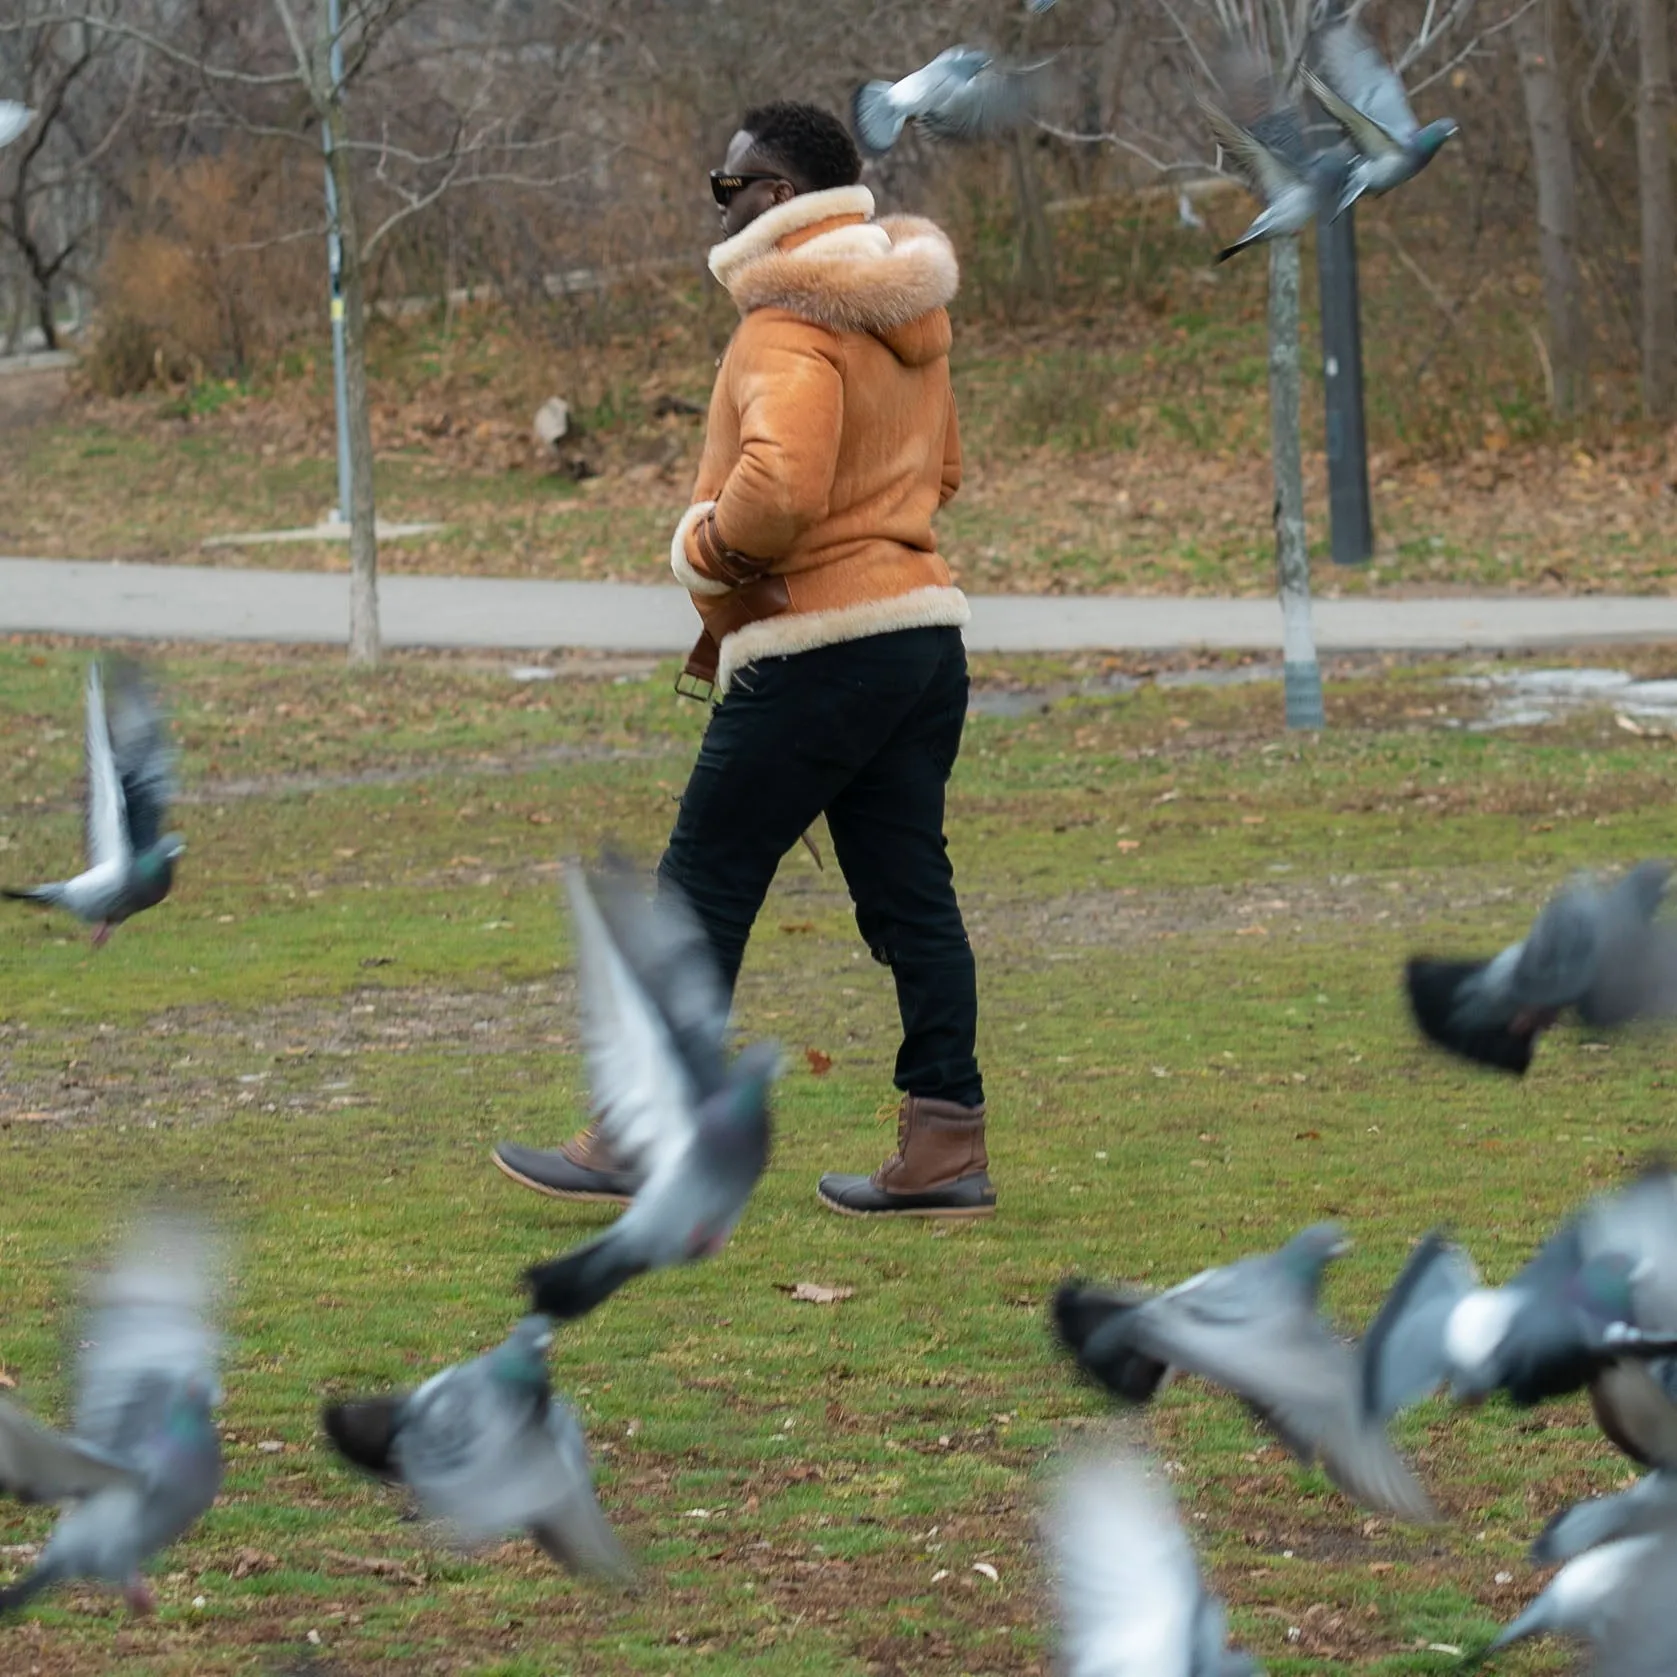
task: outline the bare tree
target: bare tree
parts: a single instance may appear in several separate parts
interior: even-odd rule
[[[1641,216],[1642,357],[1641,382],[1644,411],[1653,419],[1666,420],[1673,413],[1677,366],[1677,222],[1673,199],[1671,132],[1673,105],[1667,0],[1635,0],[1640,69],[1637,105],[1638,174]]]
[[[1552,408],[1560,417],[1572,414],[1587,402],[1587,339],[1578,256],[1578,207],[1572,142],[1567,119],[1567,100],[1554,40],[1554,0],[1538,0],[1519,10],[1510,27],[1518,55],[1537,191],[1539,248],[1549,336],[1546,371]]]

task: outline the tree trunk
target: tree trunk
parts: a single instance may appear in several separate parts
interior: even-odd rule
[[[376,665],[381,653],[377,593],[377,549],[372,447],[365,349],[365,315],[363,273],[356,207],[346,142],[347,127],[339,90],[334,89],[326,107],[332,145],[328,160],[336,193],[341,252],[340,282],[344,332],[345,372],[350,471],[350,551],[351,571],[349,660],[352,665]]]
[[[1274,519],[1279,590],[1283,622],[1284,689],[1287,727],[1320,730],[1324,725],[1322,689],[1311,618],[1309,562],[1304,511],[1300,426],[1302,373],[1300,347],[1300,252],[1296,236],[1271,240],[1268,311],[1269,380],[1273,467],[1275,483]]]
[[[1637,121],[1641,233],[1642,337],[1642,391],[1644,411],[1652,419],[1665,420],[1673,413],[1677,363],[1677,215],[1674,211],[1670,125],[1673,104],[1667,0],[1636,0],[1640,66]]]
[[[1567,122],[1566,95],[1553,43],[1552,0],[1539,0],[1517,13],[1511,27],[1518,55],[1537,187],[1541,266],[1550,337],[1551,399],[1554,411],[1564,418],[1587,402],[1587,345],[1578,262],[1578,221],[1573,150]]]
[[[1018,241],[1015,275],[1023,278],[1029,290],[1043,303],[1053,305],[1055,291],[1055,265],[1052,235],[1043,204],[1040,183],[1027,148],[1028,142],[1025,131],[1019,130],[1013,135],[1010,152],[1018,212]]]

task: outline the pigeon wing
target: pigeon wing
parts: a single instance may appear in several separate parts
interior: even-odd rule
[[[112,749],[101,673],[96,662],[89,667],[86,683],[85,751],[87,783],[86,840],[87,855],[90,868],[124,863],[131,852],[130,840],[119,777]]]
[[[596,1575],[628,1582],[635,1574],[632,1561],[600,1509],[593,1486],[591,1467],[582,1428],[569,1406],[554,1398],[550,1402],[543,1430],[557,1470],[555,1481],[559,1493],[531,1522],[532,1536],[548,1555],[567,1570],[580,1575]]]
[[[194,1381],[216,1388],[217,1336],[207,1317],[213,1301],[213,1247],[202,1229],[183,1219],[157,1216],[141,1225],[96,1288],[93,1308],[84,1324],[75,1427],[76,1436],[120,1456],[155,1432],[181,1385]]]
[[[1403,147],[1378,123],[1345,100],[1306,63],[1300,66],[1301,79],[1327,114],[1344,132],[1358,152],[1371,159],[1402,153]]]
[[[1649,1335],[1677,1334],[1677,1175],[1663,1163],[1650,1167],[1622,1189],[1604,1195],[1586,1205],[1577,1220],[1579,1251],[1583,1260],[1615,1253],[1631,1258],[1635,1326]]]
[[[124,802],[129,840],[134,850],[144,850],[162,836],[170,803],[176,795],[174,775],[175,758],[155,690],[143,669],[131,659],[112,657],[105,660],[109,678],[107,706],[110,743]]]
[[[1066,1677],[1193,1677],[1202,1616],[1206,1610],[1221,1611],[1207,1594],[1172,1498],[1134,1459],[1117,1457],[1074,1462],[1064,1473],[1048,1521],[1060,1614],[1062,1659]]]
[[[1450,1363],[1445,1351],[1445,1328],[1457,1303],[1479,1285],[1479,1275],[1469,1256],[1437,1230],[1418,1243],[1365,1335],[1360,1351],[1362,1402],[1365,1413],[1381,1423],[1435,1391],[1451,1375]]]
[[[33,111],[23,104],[8,100],[0,100],[0,149],[10,144],[22,135],[33,119]]]
[[[1401,145],[1412,141],[1419,129],[1400,78],[1358,23],[1351,18],[1319,31],[1313,44],[1322,79],[1341,95],[1343,101],[1374,122],[1384,133]]]
[[[1211,101],[1201,98],[1200,103],[1221,149],[1259,197],[1268,204],[1305,181],[1301,168],[1258,138],[1256,134],[1243,128]]]
[[[1540,1009],[1573,1006],[1588,991],[1596,974],[1604,927],[1605,897],[1593,880],[1583,877],[1568,882],[1540,911],[1508,975],[1508,995],[1517,1007]]]
[[[647,1176],[657,1160],[691,1144],[696,1104],[725,1080],[721,1041],[727,1015],[713,961],[685,910],[668,903],[631,902],[629,892],[610,883],[597,891],[592,877],[573,867],[567,876],[576,935],[582,1032],[594,1103],[612,1150],[636,1175]],[[695,987],[692,995],[678,993],[684,979]]]
[[[960,142],[972,142],[994,138],[1020,127],[1035,115],[1049,91],[1053,58],[1027,66],[1007,67],[992,63],[965,82],[952,87],[946,98],[922,108],[918,118],[921,128],[938,139]]]
[[[115,1485],[138,1483],[138,1476],[131,1468],[96,1447],[58,1434],[40,1424],[18,1407],[0,1397],[0,1490],[24,1502],[54,1502],[81,1498]]]
[[[1646,861],[1633,868],[1606,893],[1601,905],[1599,945],[1592,979],[1577,1005],[1585,1025],[1602,1028],[1625,1024],[1636,1018],[1670,1012],[1670,998],[1677,995],[1677,943],[1668,927],[1654,925],[1672,869],[1665,861]]]

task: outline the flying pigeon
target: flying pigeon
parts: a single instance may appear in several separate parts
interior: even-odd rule
[[[1457,1399],[1474,1403],[1501,1389],[1516,1405],[1529,1406],[1599,1381],[1625,1360],[1663,1359],[1677,1349],[1664,1289],[1677,1284],[1677,1265],[1661,1255],[1669,1243],[1658,1229],[1658,1202],[1677,1208],[1668,1171],[1652,1169],[1623,1190],[1593,1200],[1549,1238],[1529,1262],[1501,1288],[1485,1287],[1467,1254],[1436,1230],[1418,1244],[1363,1341],[1364,1408],[1379,1423],[1447,1383]]]
[[[1318,1459],[1330,1478],[1352,1498],[1419,1524],[1437,1518],[1429,1499],[1363,1402],[1356,1351],[1335,1336],[1317,1311],[1323,1269],[1350,1245],[1339,1226],[1325,1222],[1302,1231],[1277,1252],[1248,1258],[1200,1274],[1155,1297],[1065,1283],[1054,1298],[1056,1330],[1081,1367],[1118,1395],[1132,1402],[1147,1402],[1172,1367],[1186,1370],[1234,1392],[1269,1425],[1302,1463]]]
[[[769,1091],[781,1063],[778,1047],[766,1043],[749,1046],[730,1063],[724,1058],[729,1001],[704,932],[684,900],[666,885],[651,902],[638,891],[621,862],[591,873],[573,865],[566,874],[576,931],[580,1002],[586,1060],[603,1140],[640,1184],[631,1205],[604,1234],[525,1274],[535,1309],[560,1320],[584,1315],[637,1274],[714,1255],[727,1243],[768,1160],[770,1136]]]
[[[131,660],[108,658],[113,683],[107,700],[99,664],[90,665],[86,684],[87,870],[71,879],[26,889],[0,889],[0,896],[62,907],[95,927],[94,946],[102,946],[114,926],[163,900],[171,889],[175,862],[186,848],[178,834],[161,831],[173,792],[173,756],[151,683]]]
[[[1484,1651],[1487,1656],[1529,1637],[1546,1634],[1564,1635],[1590,1644],[1593,1656],[1589,1669],[1597,1677],[1665,1677],[1672,1669],[1671,1623],[1673,1594],[1677,1589],[1677,1517],[1669,1517],[1651,1529],[1585,1550],[1562,1567],[1541,1593]]]
[[[1173,1500],[1156,1475],[1128,1456],[1073,1462],[1063,1473],[1047,1523],[1060,1609],[1063,1677],[1262,1677],[1250,1655],[1228,1648],[1224,1605],[1207,1591]]]
[[[0,148],[4,148],[22,135],[33,119],[35,113],[23,104],[8,100],[0,100]]]
[[[0,1488],[25,1502],[52,1501],[67,1504],[33,1570],[0,1593],[0,1614],[20,1607],[42,1590],[65,1580],[90,1579],[121,1587],[133,1612],[152,1611],[156,1600],[141,1571],[147,1561],[177,1540],[213,1504],[223,1472],[212,1407],[218,1398],[216,1336],[206,1320],[211,1291],[208,1244],[199,1230],[181,1220],[156,1218],[142,1228],[96,1291],[96,1306],[85,1323],[75,1418],[69,1433],[52,1432],[9,1401],[0,1400]]]
[[[1610,1495],[1585,1499],[1553,1517],[1530,1548],[1533,1564],[1547,1566],[1566,1561],[1612,1542],[1665,1527],[1677,1527],[1677,1475],[1655,1471],[1636,1481],[1629,1489]]]
[[[1217,254],[1218,263],[1255,243],[1301,233],[1317,215],[1337,201],[1348,160],[1338,148],[1322,153],[1309,146],[1298,106],[1278,93],[1266,68],[1251,53],[1230,52],[1221,77],[1226,103],[1198,97],[1220,147],[1264,206],[1239,238]]]
[[[474,1360],[445,1369],[411,1392],[325,1405],[322,1424],[336,1448],[350,1463],[389,1482],[407,1485],[427,1515],[441,1521],[459,1543],[469,1546],[524,1529],[555,1562],[573,1573],[628,1580],[633,1566],[596,1502],[584,1436],[574,1414],[552,1391],[546,1359],[553,1329],[544,1317],[528,1316],[501,1345]]]
[[[985,50],[969,46],[953,46],[939,53],[931,62],[895,83],[875,79],[860,86],[852,96],[852,124],[863,152],[877,157],[890,150],[910,120],[937,139],[965,142],[991,139],[1023,125],[1036,111],[1048,85],[1045,73],[1053,62],[1051,58],[1016,67],[1001,65]]]
[[[1347,17],[1317,31],[1310,45],[1319,70],[1306,59],[1299,68],[1305,85],[1357,151],[1334,211],[1335,220],[1363,194],[1380,195],[1402,184],[1423,170],[1445,143],[1460,131],[1456,122],[1448,117],[1419,126],[1411,109],[1401,79],[1355,20]]]
[[[1418,1027],[1433,1043],[1479,1063],[1521,1076],[1529,1066],[1537,1037],[1572,1007],[1588,1027],[1608,1028],[1677,1008],[1677,937],[1655,921],[1671,870],[1667,862],[1647,860],[1606,889],[1587,876],[1571,881],[1546,904],[1526,937],[1489,960],[1461,961],[1414,956],[1405,969],[1408,995]]]

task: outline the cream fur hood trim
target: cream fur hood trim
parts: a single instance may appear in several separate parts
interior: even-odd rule
[[[901,327],[952,301],[959,286],[959,265],[951,242],[933,222],[903,215],[838,226],[786,251],[776,248],[780,239],[826,220],[855,215],[872,216],[873,200],[866,188],[856,187],[799,195],[770,211],[710,253],[710,270],[727,288],[741,312],[777,307],[834,331],[879,333]]]
[[[819,612],[790,612],[748,623],[721,641],[716,685],[718,698],[726,693],[732,681],[753,662],[766,657],[785,656],[895,630],[936,626],[963,627],[971,620],[971,609],[963,593],[956,587],[927,586],[897,596]]]

